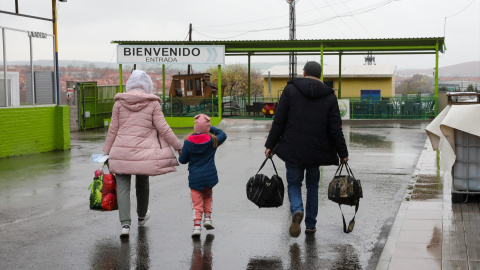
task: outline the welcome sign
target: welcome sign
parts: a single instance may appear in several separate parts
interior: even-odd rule
[[[137,45],[117,45],[117,64],[175,64],[225,64],[225,46],[209,46],[201,45],[187,46],[163,45],[159,46]]]

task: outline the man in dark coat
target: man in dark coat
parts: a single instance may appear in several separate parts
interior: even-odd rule
[[[286,163],[286,176],[288,184],[288,195],[290,202],[290,210],[293,216],[289,232],[292,237],[298,237],[302,231],[300,225],[303,219],[304,211],[301,190],[302,183],[305,175],[307,192],[306,204],[305,233],[313,234],[316,230],[316,219],[318,212],[318,191],[320,175],[319,166],[337,165],[348,161],[348,152],[342,129],[342,122],[336,96],[333,89],[326,85],[320,80],[322,69],[320,64],[314,61],[310,61],[305,64],[303,78],[297,78],[288,82],[283,92],[275,112],[273,122],[265,146],[265,155],[269,157],[275,154]]]

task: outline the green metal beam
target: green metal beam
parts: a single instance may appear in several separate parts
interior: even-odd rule
[[[246,104],[250,105],[251,97],[250,98],[251,94],[251,57],[249,53],[248,58],[248,103]]]
[[[341,93],[341,84],[342,78],[341,74],[342,66],[342,54],[340,51],[339,58],[339,80],[338,99],[341,99],[342,98]]]
[[[220,118],[222,115],[222,90],[223,90],[221,86],[221,65],[218,65],[218,114]],[[213,115],[213,111],[212,109],[212,113]]]
[[[436,47],[435,68],[435,90],[434,94],[435,100],[435,116],[439,115],[438,114],[438,62],[439,58],[438,51],[438,42]]]
[[[246,53],[227,53],[224,55],[229,56],[246,56],[250,55],[261,56],[282,56],[289,55],[289,52],[281,53],[261,53],[250,52]],[[428,54],[435,54],[435,51],[407,52],[396,52],[390,51],[388,52],[375,52],[376,55],[410,55],[419,54],[423,55]],[[364,51],[360,52],[343,52],[342,54],[346,56],[347,55],[364,55],[368,52],[367,51]],[[320,53],[318,52],[302,52],[304,53],[299,52],[301,53],[296,53],[296,55],[320,55]],[[323,55],[337,55],[340,53],[336,52],[324,52]]]
[[[324,68],[323,61],[324,50],[323,49],[323,43],[320,48],[320,62],[322,69]],[[323,69],[321,75],[321,79],[323,82]]]
[[[165,98],[165,92],[166,92],[165,90],[166,86],[165,81],[166,77],[165,70],[165,64],[162,64],[162,104],[165,104],[166,99]]]
[[[371,51],[375,52],[376,51],[399,50],[410,51],[429,50],[433,50],[436,48],[432,46],[399,46],[371,47],[365,46],[367,47],[325,47],[324,50],[327,51]],[[232,52],[287,52],[318,51],[318,47],[301,47],[297,48],[293,47],[283,48],[225,48],[225,53]]]
[[[123,73],[122,68],[122,64],[119,64],[119,85],[120,93],[123,93],[123,80],[122,75]]]

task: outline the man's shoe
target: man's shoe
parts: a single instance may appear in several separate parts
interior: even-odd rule
[[[125,225],[122,225],[121,237],[127,237],[129,236],[130,226],[127,224],[123,224]]]
[[[211,218],[204,218],[203,225],[206,230],[210,230],[214,229],[214,228]]]
[[[300,225],[303,219],[303,212],[299,211],[295,212],[292,218],[292,222],[289,229],[290,236],[295,238],[299,236],[301,232],[301,227]]]
[[[150,217],[150,212],[148,209],[147,212],[145,216],[146,217],[140,218],[139,216],[138,220],[138,224],[139,226],[143,226],[147,221]]]
[[[200,237],[201,233],[201,226],[199,225],[197,225],[193,227],[192,236],[192,237],[196,238],[194,237]]]
[[[308,228],[308,226],[305,230],[305,234],[315,234],[316,230],[316,229],[315,227],[311,228]]]

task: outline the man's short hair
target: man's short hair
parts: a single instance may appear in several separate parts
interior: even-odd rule
[[[321,77],[322,69],[321,65],[317,62],[313,61],[309,61],[305,64],[304,69],[306,75],[314,77],[319,78]]]

